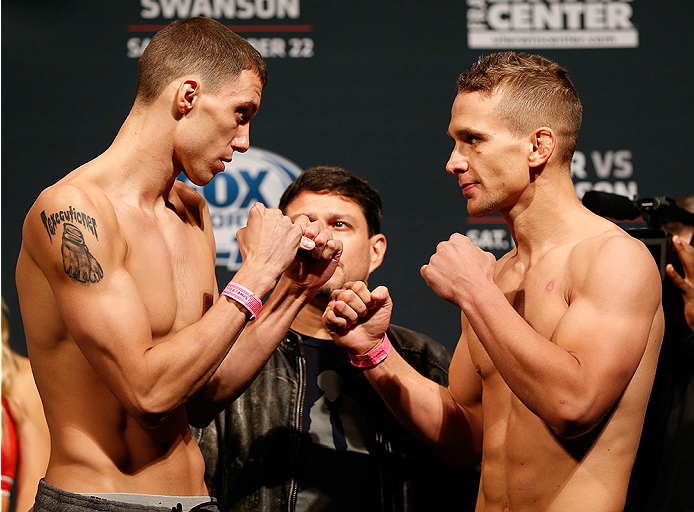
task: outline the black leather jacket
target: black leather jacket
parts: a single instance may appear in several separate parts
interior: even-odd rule
[[[212,496],[217,497],[222,511],[294,511],[297,491],[296,474],[301,442],[300,421],[306,382],[301,335],[291,330],[250,387],[206,428],[192,430],[206,461],[206,481]],[[473,510],[479,479],[477,470],[455,471],[447,468],[401,426],[387,408],[373,388],[369,386],[375,430],[377,450],[370,455],[378,457],[381,493],[381,503],[364,503],[363,511],[441,511],[455,502],[457,510]],[[423,375],[443,385],[448,383],[447,372],[451,357],[444,347],[424,335],[392,324],[387,333],[396,351]]]

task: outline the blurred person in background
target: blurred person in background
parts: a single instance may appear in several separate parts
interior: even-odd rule
[[[635,461],[627,497],[625,512],[691,512],[694,508],[694,404],[694,249],[692,243],[694,226],[683,222],[664,219],[659,226],[671,235],[674,251],[682,265],[680,274],[671,262],[666,268],[667,277],[663,284],[663,303],[665,315],[665,331],[652,392],[645,419],[642,437]],[[675,200],[678,207],[694,214],[694,193]]]
[[[683,303],[683,317],[690,331],[694,331],[694,225],[676,221],[663,222],[661,227],[673,236],[673,246],[682,265],[683,275],[680,275],[672,264],[667,265],[666,271],[672,282],[680,292]],[[694,215],[694,194],[676,199],[676,205]]]
[[[33,504],[39,480],[44,476],[50,454],[50,438],[41,400],[32,375],[29,359],[13,351],[9,343],[9,331],[7,307],[3,299],[2,304],[2,504],[1,511],[6,512],[10,510],[12,493],[15,497],[14,508],[15,512],[26,512]]]

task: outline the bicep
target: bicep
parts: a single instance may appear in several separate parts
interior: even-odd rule
[[[553,333],[552,340],[572,355],[580,366],[587,393],[594,397],[596,407],[610,408],[623,392],[640,363],[650,336],[654,329],[656,316],[660,313],[660,278],[649,254],[630,244],[626,244],[619,253],[608,247],[599,253],[577,288],[569,306]]]
[[[67,331],[94,369],[118,396],[118,387],[125,386],[124,370],[142,358],[143,352],[152,342],[151,331],[143,302],[133,279],[125,267],[126,245],[119,231],[114,214],[85,199],[81,193],[70,192],[56,197],[43,198],[31,210],[25,223],[24,242],[28,252],[48,281]],[[79,219],[74,215],[70,219],[56,217],[56,224],[46,223],[54,211],[70,211],[67,206],[80,214]],[[131,371],[129,378],[138,373]]]

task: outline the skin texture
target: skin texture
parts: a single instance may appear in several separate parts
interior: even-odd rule
[[[247,310],[240,303],[219,295],[215,274],[215,247],[209,212],[202,198],[175,178],[182,172],[198,185],[208,183],[236,153],[249,149],[249,121],[260,106],[262,87],[256,73],[246,70],[214,93],[207,92],[204,82],[196,75],[184,75],[171,82],[150,106],[135,105],[110,148],[100,156],[75,170],[40,195],[26,217],[16,277],[29,352],[51,435],[52,451],[45,482],[71,492],[120,492],[169,495],[207,495],[202,456],[190,433],[189,423],[203,424],[243,390],[272,350],[254,350],[257,338],[277,343],[297,312],[333,273],[342,247],[319,222],[311,223],[305,216],[292,221],[278,210],[255,204],[238,238],[244,261],[234,280],[262,297],[272,292],[258,318],[249,323]],[[243,358],[247,352],[259,353],[255,358]],[[227,368],[243,370],[226,374]]]
[[[461,308],[461,334],[450,370],[450,386],[446,389],[421,379],[394,351],[379,365],[364,372],[402,423],[452,465],[464,466],[481,462],[482,474],[476,511],[513,511],[622,510],[663,335],[660,278],[650,253],[642,244],[611,223],[586,210],[575,195],[568,168],[560,164],[555,153],[557,134],[548,126],[539,126],[524,137],[514,137],[494,111],[500,99],[498,92],[486,97],[476,93],[458,94],[452,109],[449,133],[455,145],[446,168],[458,180],[470,214],[477,217],[499,210],[510,228],[516,247],[497,261],[459,233],[442,243],[420,273],[439,297]],[[393,306],[386,288],[371,290],[357,281],[335,292],[323,319],[336,342],[354,354],[365,354],[380,343]]]

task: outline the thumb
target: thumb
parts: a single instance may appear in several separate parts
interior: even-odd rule
[[[371,297],[375,304],[380,306],[389,302],[390,298],[389,291],[387,287],[382,285],[375,288],[371,293]]]

